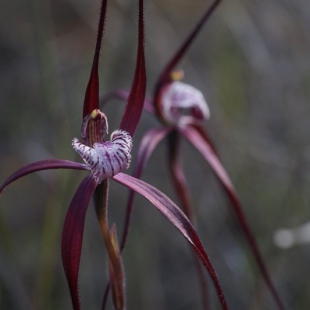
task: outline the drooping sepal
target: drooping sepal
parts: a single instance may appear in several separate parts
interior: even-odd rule
[[[55,159],[48,159],[29,164],[21,168],[11,175],[0,187],[0,193],[10,184],[20,178],[27,175],[35,172],[53,169],[65,169],[84,170],[88,170],[86,166],[86,165],[67,160]]]
[[[90,174],[82,182],[76,192],[72,200],[67,213],[64,225],[62,237],[62,255],[63,265],[70,291],[72,301],[73,309],[77,310],[81,309],[78,291],[78,280],[80,259],[81,255],[85,218],[89,203],[97,184]]]
[[[130,135],[126,131],[120,130],[115,130],[111,135],[111,140],[103,143],[95,143],[92,148],[78,141],[80,140],[73,138],[72,145],[74,149],[82,158],[87,165],[93,176],[98,184],[102,182],[105,178],[110,178],[120,172],[125,170],[129,167],[131,160],[132,139]]]
[[[140,194],[152,203],[154,207],[158,209],[179,231],[185,238],[193,248],[208,271],[213,282],[220,302],[223,310],[228,310],[228,308],[223,292],[216,273],[195,229],[191,223],[182,211],[164,194],[157,189],[143,181],[122,173],[117,174],[112,178],[119,183]]]
[[[253,233],[249,225],[242,206],[234,186],[216,153],[214,147],[210,143],[207,136],[197,127],[193,126],[187,126],[181,129],[183,135],[200,153],[209,164],[218,179],[226,192],[228,197],[230,200],[235,213],[241,227],[247,240],[255,259],[259,269],[275,301],[279,310],[285,310],[284,306],[272,281],[267,268]]]

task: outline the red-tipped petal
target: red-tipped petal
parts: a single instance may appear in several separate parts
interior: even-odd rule
[[[82,182],[76,192],[72,200],[67,213],[64,225],[62,237],[62,255],[63,265],[70,291],[73,307],[74,310],[80,310],[80,304],[78,292],[78,277],[80,258],[81,254],[83,237],[85,218],[87,209],[97,184],[93,177],[89,174]]]
[[[209,273],[213,281],[221,304],[223,309],[228,309],[218,278],[206,252],[194,228],[188,219],[180,209],[164,194],[152,186],[142,181],[128,175],[120,173],[113,177],[113,179],[118,182],[142,195],[154,205],[182,234],[194,249],[202,261]]]
[[[118,99],[126,101],[128,100],[130,93],[130,92],[123,90],[116,90],[108,93],[100,99],[100,107],[101,107],[106,104],[109,100],[114,99]],[[154,109],[152,101],[150,98],[145,98],[143,106],[143,109],[147,112],[151,114],[154,114]]]
[[[67,169],[84,170],[88,170],[88,169],[84,164],[78,163],[72,161],[56,159],[46,159],[48,160],[44,160],[32,163],[18,170],[13,174],[4,182],[0,188],[0,194],[4,189],[4,188],[14,181],[22,177],[34,172],[52,169]]]
[[[146,71],[145,67],[144,46],[144,20],[143,11],[144,9],[143,0],[139,0],[139,15],[138,38],[138,45],[136,66],[134,79],[130,93],[125,111],[119,128],[127,131],[132,137],[134,134],[136,129],[142,113],[145,96],[146,88]]]
[[[186,127],[181,129],[182,133],[188,140],[201,154],[207,162],[208,162],[224,188],[231,202],[237,217],[248,241],[255,258],[258,266],[267,285],[278,307],[278,309],[283,310],[285,309],[279,296],[272,282],[261,254],[253,234],[250,228],[246,218],[240,202],[235,189],[229,177],[221,163],[213,148],[197,128],[191,127]]]
[[[107,0],[103,0],[102,2],[99,23],[95,51],[91,72],[89,81],[87,87],[84,101],[83,114],[83,118],[91,113],[95,109],[99,109],[99,86],[98,69],[100,53],[101,46],[105,20],[107,3]]]

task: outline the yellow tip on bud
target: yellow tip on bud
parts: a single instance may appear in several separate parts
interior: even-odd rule
[[[97,119],[99,114],[100,114],[100,110],[96,109],[92,111],[91,116],[90,114],[91,119],[96,120]]]
[[[180,69],[173,71],[171,74],[171,79],[174,81],[179,81],[183,79],[184,77],[184,71],[181,69]]]

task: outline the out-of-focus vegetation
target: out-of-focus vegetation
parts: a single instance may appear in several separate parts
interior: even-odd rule
[[[236,187],[275,284],[288,309],[309,310],[310,244],[281,249],[274,244],[273,235],[280,228],[295,228],[309,220],[310,183],[310,1],[235,0],[224,2],[200,34],[182,64],[187,82],[202,90],[210,106],[212,117],[206,126]],[[71,137],[79,136],[83,101],[94,48],[100,1],[71,0],[37,1],[2,1],[0,13],[0,173],[1,183],[15,170],[32,161],[53,157],[69,159],[77,158],[71,147]],[[71,305],[60,257],[60,238],[65,213],[83,172],[51,171],[28,176],[13,184],[0,196],[0,309],[69,309]],[[142,198],[138,197],[128,244],[124,257],[127,280],[128,309],[200,309],[199,288],[189,247],[173,227]],[[183,160],[197,216],[198,229],[218,273],[231,309],[276,309],[260,276],[228,203],[210,170],[196,152],[184,142]],[[210,1],[194,0],[146,1],[146,56],[148,76],[148,95],[152,96],[152,86],[161,69],[207,7]],[[101,94],[116,88],[130,88],[134,70],[136,43],[137,1],[110,1],[101,58]],[[106,257],[93,209],[89,208],[80,272],[80,290],[82,302],[88,310],[99,309],[106,280]],[[164,143],[153,155],[143,178],[175,199],[166,166],[166,151]],[[113,184],[110,202],[110,217],[121,230],[127,191]],[[117,128],[125,104],[113,100],[104,111],[108,116],[111,131]],[[157,122],[146,114],[141,121],[135,141],[136,147],[143,132]],[[211,301],[214,305],[218,302],[210,285]]]

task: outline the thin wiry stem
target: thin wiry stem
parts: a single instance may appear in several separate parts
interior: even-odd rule
[[[125,283],[123,267],[119,248],[116,235],[116,229],[114,224],[109,231],[108,220],[108,201],[109,183],[109,179],[106,179],[97,187],[95,195],[95,205],[97,217],[101,233],[108,253],[109,259],[110,282],[112,285],[112,289],[114,305],[116,310],[121,310],[126,308],[125,295]],[[104,295],[104,299],[106,298]]]
[[[179,149],[180,135],[177,130],[173,130],[168,137],[168,150],[169,148],[168,158],[169,160],[168,167],[170,171],[175,190],[180,201],[184,212],[193,224],[194,220],[194,217],[191,206],[190,200],[190,196],[187,185],[185,175],[184,177],[183,169],[181,168],[179,156],[178,157]]]
[[[183,210],[185,214],[193,224],[195,226],[195,221],[191,204],[189,191],[183,171],[180,163],[179,154],[180,135],[177,130],[173,130],[168,136],[168,144],[169,152],[168,156],[169,160],[169,168],[174,187],[181,204]],[[202,266],[200,261],[195,254],[194,258],[200,285],[202,300],[203,310],[210,310],[210,304],[208,296],[208,287],[206,278],[204,275]]]

